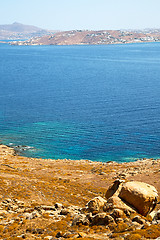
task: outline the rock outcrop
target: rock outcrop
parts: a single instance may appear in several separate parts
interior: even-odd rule
[[[86,225],[107,225],[111,231],[115,231],[113,230],[120,225],[134,229],[138,229],[143,228],[150,225],[151,223],[146,217],[148,213],[149,213],[155,208],[158,195],[157,190],[152,186],[148,184],[141,182],[134,181],[130,182],[126,182],[123,180],[116,180],[108,189],[105,196],[106,196],[107,200],[106,200],[99,196],[94,198],[87,203],[85,208],[80,209],[80,212],[76,214],[73,220],[72,225],[77,225],[81,224]],[[158,210],[157,212],[153,214],[153,219],[152,224],[159,224],[160,214]]]
[[[108,205],[112,205],[112,209],[116,207],[120,209],[124,209],[125,208],[131,211],[136,211],[142,215],[145,216],[152,211],[153,211],[157,203],[158,193],[155,187],[143,182],[133,181],[129,182],[125,182],[122,180],[116,180],[108,189],[105,196],[109,199],[108,200],[105,206],[106,209]]]
[[[88,227],[97,226],[104,226],[106,229],[106,238],[104,239],[114,238],[114,234],[121,232],[125,234],[128,229],[133,230],[143,229],[152,225],[154,226],[160,223],[160,210],[151,212],[152,217],[149,219],[144,216],[153,209],[153,205],[155,204],[155,200],[158,196],[156,189],[152,186],[141,182],[126,182],[117,180],[109,188],[106,195],[110,197],[106,200],[100,196],[94,198],[87,203],[85,208],[80,208],[77,206],[71,205],[67,207],[60,203],[56,203],[53,205],[36,205],[28,206],[23,202],[16,199],[10,199],[10,198],[3,200],[0,204],[0,212],[1,228],[5,229],[5,228],[16,223],[20,225],[25,224],[28,222],[31,223],[37,219],[50,218],[55,222],[67,219],[70,221],[69,225],[74,228],[77,226],[79,227],[83,225]],[[86,237],[85,233],[77,232],[68,229],[66,232],[60,231],[56,232],[56,239],[75,238]],[[45,228],[30,228],[29,226],[24,234],[17,236],[23,239],[28,237],[28,234],[42,236],[45,232]],[[48,235],[43,238],[45,239],[55,239]],[[9,221],[5,220],[11,215],[13,218]],[[97,239],[95,235],[93,239]]]
[[[148,219],[144,218],[147,214],[151,212],[156,205],[158,194],[156,189],[152,186],[148,184],[141,182],[134,181],[130,182],[126,182],[122,180],[116,180],[108,189],[105,196],[109,199],[106,200],[99,196],[94,198],[87,203],[85,208],[82,208],[79,213],[77,213],[73,220],[73,225],[77,225],[81,224],[86,225],[107,225],[111,229],[117,226],[116,224],[128,224],[128,226],[136,228],[141,228],[143,224],[143,226],[150,225]],[[158,220],[159,220],[160,216],[159,211],[154,214],[153,223]]]

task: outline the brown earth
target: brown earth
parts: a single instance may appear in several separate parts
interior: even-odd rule
[[[108,163],[95,162],[84,160],[61,160],[43,159],[29,158],[16,155],[14,149],[8,147],[4,145],[0,145],[0,233],[0,239],[66,239],[64,238],[72,239],[76,238],[91,239],[109,239],[111,235],[107,226],[92,226],[84,225],[72,226],[72,214],[68,214],[64,212],[56,216],[52,214],[53,206],[59,207],[58,203],[62,204],[64,209],[68,207],[81,208],[85,207],[86,203],[96,196],[100,196],[105,198],[105,194],[108,187],[117,178],[121,179],[141,181],[153,185],[157,189],[160,197],[160,159],[155,160],[149,159],[138,160],[134,162],[126,163],[106,162]],[[142,230],[129,230],[122,226],[117,225],[114,234],[111,238],[118,239],[154,239],[160,236],[160,224],[147,226]],[[160,208],[159,204],[156,209]]]

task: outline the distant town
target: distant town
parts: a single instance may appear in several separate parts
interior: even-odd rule
[[[153,42],[160,42],[160,29],[155,29],[133,30],[101,30],[97,31],[91,30],[83,30],[61,31],[53,31],[55,30],[50,31],[38,28],[34,26],[29,26],[18,23],[14,23],[10,25],[0,25],[0,40],[7,40],[13,45],[87,45],[122,44],[130,43]]]

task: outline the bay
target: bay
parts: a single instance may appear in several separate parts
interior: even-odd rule
[[[86,159],[105,162],[110,160],[119,162],[132,161],[138,158],[156,158],[160,157],[160,57],[160,43],[146,43],[142,44],[136,44],[96,46],[12,46],[5,44],[0,44],[0,139],[5,144],[30,146],[34,148],[25,149],[24,155],[34,157],[53,158]]]

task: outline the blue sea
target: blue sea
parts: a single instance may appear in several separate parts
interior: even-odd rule
[[[156,158],[160,157],[160,43],[143,43],[139,44],[88,46],[11,46],[7,44],[0,44],[0,137],[1,143],[13,146],[22,146],[23,154],[30,157],[35,157],[59,159],[86,159],[105,162],[110,161],[124,162],[133,161],[138,158]]]

